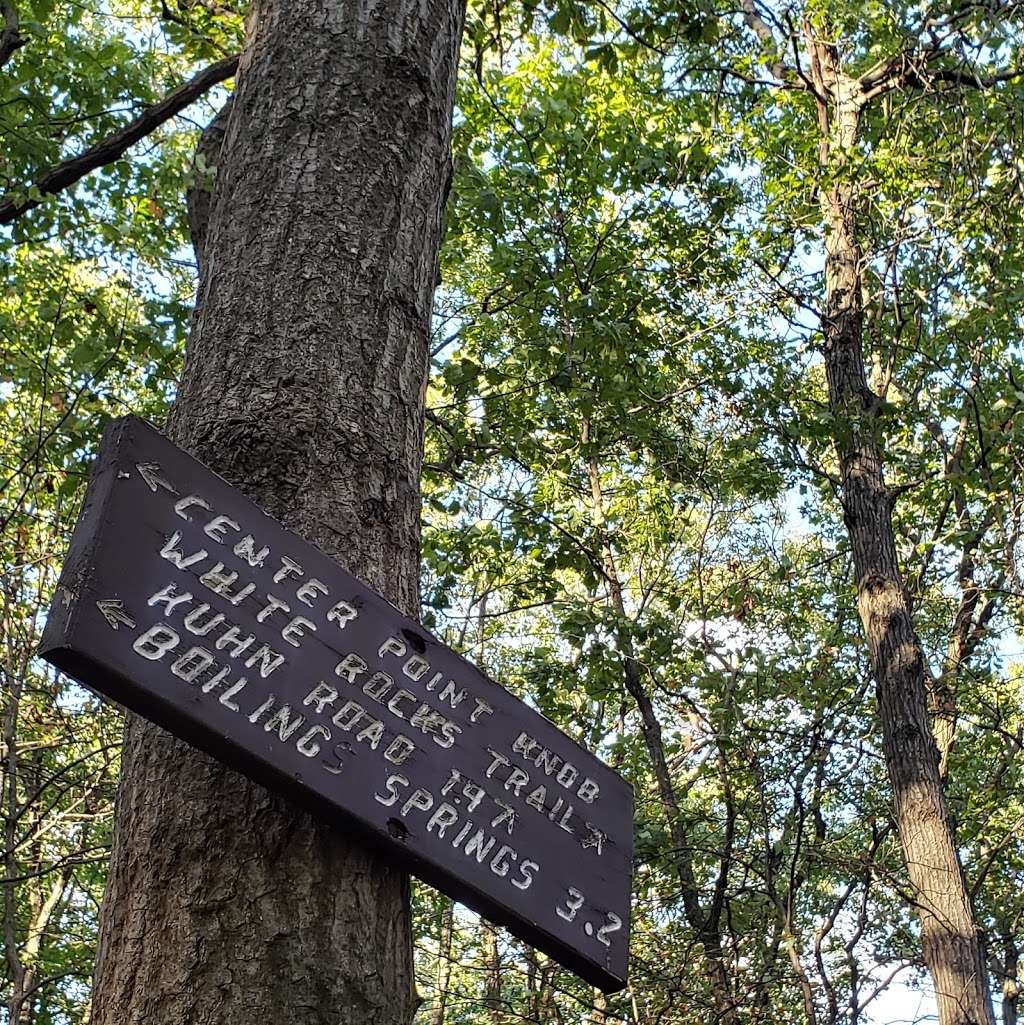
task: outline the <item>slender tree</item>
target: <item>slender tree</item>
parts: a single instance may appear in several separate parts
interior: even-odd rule
[[[390,0],[382,4],[256,1],[251,12],[232,107],[223,132],[202,255],[198,307],[171,425],[173,438],[413,616],[418,613],[419,477],[428,331],[449,152],[454,81],[464,8],[458,0]],[[409,1021],[414,1010],[407,878],[383,860],[140,719],[128,719],[111,870],[101,923],[93,1023],[182,1022],[396,1023]]]
[[[857,187],[849,180],[848,161],[856,149],[862,112],[875,87],[844,72],[836,45],[807,30],[814,89],[821,128],[818,153],[823,175],[833,179],[819,192],[826,249],[826,307],[822,323],[829,403],[839,426],[837,441],[844,513],[856,575],[858,606],[876,680],[884,753],[893,789],[895,816],[922,929],[923,953],[934,983],[941,1021],[947,1025],[989,1025],[993,1019],[982,933],[976,925],[940,774],[940,756],[928,717],[928,672],[922,647],[915,632],[910,600],[898,560],[892,517],[894,493],[887,487],[876,419],[882,400],[869,386],[863,356],[863,258],[857,227]]]
[[[886,481],[885,406],[891,368],[871,382],[865,361],[867,266],[862,224],[865,204],[863,157],[868,141],[864,123],[886,98],[926,94],[953,111],[961,90],[985,89],[1018,78],[1023,70],[1013,62],[997,70],[981,66],[982,40],[1013,11],[993,9],[992,22],[965,4],[944,17],[926,16],[916,25],[908,14],[906,34],[871,50],[868,66],[852,41],[853,31],[843,18],[807,9],[801,24],[753,0],[743,0],[744,21],[761,46],[760,65],[781,88],[809,95],[816,118],[816,200],[825,253],[824,300],[820,315],[822,349],[843,519],[850,543],[860,617],[875,679],[883,752],[893,792],[893,810],[921,931],[922,953],[934,985],[942,1025],[989,1025],[993,1020],[984,935],[977,922],[958,851],[956,833],[943,782],[954,727],[947,700],[934,701],[935,684],[915,627],[912,601],[899,559],[892,514],[899,495]],[[951,649],[957,665],[971,650],[955,639],[982,635],[994,609],[980,603],[971,575],[960,570],[968,605],[961,607]],[[929,715],[930,696],[938,729],[936,738]]]

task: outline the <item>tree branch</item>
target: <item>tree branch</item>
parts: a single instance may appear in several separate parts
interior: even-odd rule
[[[863,74],[859,81],[865,101],[894,90],[902,88],[924,90],[939,84],[948,84],[964,88],[985,89],[1024,76],[1024,67],[1014,67],[998,73],[982,75],[974,71],[957,68],[933,68],[930,63],[945,55],[944,50],[929,48],[919,52],[905,51],[876,65]]]
[[[69,187],[94,170],[116,161],[135,143],[148,135],[212,88],[235,74],[239,57],[232,56],[207,67],[158,103],[148,108],[133,121],[79,155],[59,164],[41,177],[34,185],[42,195],[53,195]],[[25,213],[41,204],[42,200],[22,196],[0,200],[0,225],[13,223]]]
[[[754,33],[764,49],[778,54],[781,48],[780,43],[771,27],[757,10],[754,0],[741,0],[741,7],[745,23]],[[808,87],[804,75],[786,64],[781,58],[764,61],[769,71],[778,81],[790,87],[804,89]]]

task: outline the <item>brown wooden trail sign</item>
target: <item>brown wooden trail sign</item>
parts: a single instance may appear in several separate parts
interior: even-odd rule
[[[280,525],[237,490],[142,421],[128,416],[107,427],[42,639],[41,656],[69,674],[344,829],[356,830],[384,854],[610,993],[626,983],[631,881],[633,795],[621,777],[314,547]]]

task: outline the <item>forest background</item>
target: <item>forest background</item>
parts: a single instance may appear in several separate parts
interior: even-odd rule
[[[924,658],[928,711],[940,756],[938,770],[1000,1020],[1016,1023],[1024,925],[1021,643],[1024,370],[1020,366],[1024,98],[1019,4],[711,3],[494,0],[469,7],[456,106],[454,164],[436,305],[424,481],[423,622],[631,779],[638,807],[631,987],[609,999],[423,885],[416,889],[416,952],[422,1024],[800,1022],[820,1025],[891,1020],[920,1006],[888,994],[928,991],[917,891],[903,862],[870,655],[858,614],[857,530],[844,487],[850,451],[866,437],[884,462],[896,549]],[[185,205],[202,206],[217,166],[195,151],[200,131],[226,103],[242,35],[242,6],[210,0],[0,3],[0,216],[4,286],[0,298],[0,547],[4,995],[0,1023],[85,1025],[118,768],[121,716],[35,659],[33,652],[104,420],[131,411],[161,423],[175,391],[196,283]],[[869,400],[855,417],[831,396],[827,358],[839,300],[856,305]],[[854,288],[824,273],[835,204],[854,212]],[[862,106],[842,136],[846,82]]]

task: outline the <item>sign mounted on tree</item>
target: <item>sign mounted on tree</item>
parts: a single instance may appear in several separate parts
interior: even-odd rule
[[[628,783],[547,720],[493,681],[143,421],[127,416],[107,428],[43,636],[41,655],[87,686],[123,704],[322,817],[359,832],[383,853],[610,993],[626,985],[634,797]]]

